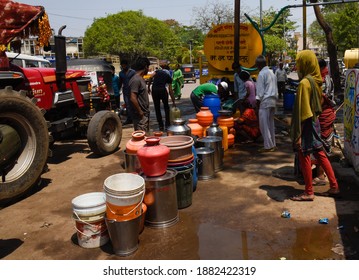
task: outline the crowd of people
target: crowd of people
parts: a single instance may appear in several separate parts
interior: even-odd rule
[[[330,187],[325,195],[337,195],[340,191],[328,156],[334,132],[333,127],[335,116],[333,93],[333,86],[325,61],[317,58],[313,51],[305,50],[298,53],[296,60],[299,83],[294,104],[290,133],[293,144],[293,150],[299,163],[300,174],[304,177],[305,189],[304,193],[290,198],[294,201],[310,201],[314,200],[313,186],[326,185],[326,177],[328,178]],[[278,99],[283,97],[288,76],[283,68],[283,62],[279,62],[275,73],[269,68],[265,56],[259,55],[255,61],[258,72],[255,82],[252,78],[251,74],[243,69],[239,63],[233,63],[232,67],[234,72],[233,81],[233,92],[231,92],[228,79],[223,78],[216,82],[211,81],[197,86],[192,92],[190,96],[195,112],[199,112],[203,104],[203,97],[209,94],[214,94],[219,96],[222,103],[232,99],[232,106],[239,111],[239,116],[235,118],[236,141],[244,143],[262,141],[264,146],[258,150],[259,154],[277,151],[275,129],[275,113]],[[174,71],[170,73],[168,65],[164,65],[151,74],[148,83],[143,77],[148,74],[150,62],[146,57],[139,57],[131,69],[125,59],[121,63],[121,71],[118,76],[113,72],[115,106],[120,107],[119,98],[121,88],[127,110],[127,120],[122,124],[133,124],[134,130],[142,130],[149,133],[149,95],[152,95],[159,130],[163,131],[171,125],[170,116],[169,97],[171,98],[172,106],[176,107],[176,100],[180,99],[183,86],[183,77],[179,64],[176,64]],[[314,163],[317,167],[317,173],[313,178],[312,169]],[[161,112],[161,101],[165,114],[164,121]]]

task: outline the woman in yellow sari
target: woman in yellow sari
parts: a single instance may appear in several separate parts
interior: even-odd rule
[[[294,150],[298,153],[299,162],[303,175],[305,183],[305,190],[303,194],[292,197],[291,200],[298,201],[310,201],[314,200],[314,194],[312,178],[312,166],[310,154],[313,154],[324,170],[329,180],[330,188],[325,194],[328,195],[334,195],[339,194],[339,187],[333,170],[330,162],[323,148],[323,142],[320,136],[320,126],[318,117],[322,111],[321,105],[322,99],[322,94],[321,90],[322,80],[318,61],[313,51],[306,50],[299,52],[296,59],[297,71],[300,81],[297,91],[294,107],[292,120],[291,135]]]

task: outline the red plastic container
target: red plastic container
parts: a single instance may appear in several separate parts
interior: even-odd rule
[[[161,176],[166,173],[168,160],[170,154],[170,150],[167,146],[160,144],[161,137],[156,137],[152,136],[146,138],[146,144],[141,148],[137,152],[137,156],[141,164],[142,170],[145,175],[150,177]]]

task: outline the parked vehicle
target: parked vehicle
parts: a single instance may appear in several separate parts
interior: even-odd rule
[[[62,30],[67,26],[63,26],[55,37],[56,68],[39,68],[35,67],[27,68],[14,64],[6,57],[5,52],[0,52],[0,175],[2,179],[0,183],[0,201],[8,201],[24,194],[37,182],[45,168],[49,152],[49,143],[61,138],[63,133],[74,132],[82,133],[87,136],[88,143],[93,153],[102,156],[109,154],[117,150],[122,137],[122,128],[121,121],[117,114],[108,110],[109,104],[108,94],[105,83],[101,83],[96,91],[92,91],[91,79],[84,70],[68,70],[66,63],[66,37],[61,35]],[[46,13],[42,6],[32,6],[10,1],[1,1],[0,6],[2,11],[0,19],[3,23],[0,28],[1,37],[0,46],[7,46],[17,35],[38,32],[40,42],[44,43],[48,41],[51,32],[41,32],[39,28],[40,21],[42,26],[41,30],[50,30]],[[16,26],[16,31],[10,28]],[[23,11],[22,17],[18,15]]]
[[[180,70],[181,68],[182,73],[184,77],[184,82],[188,83],[189,82],[196,82],[196,76],[194,66],[191,64],[182,64]]]
[[[86,70],[86,75],[90,76],[92,80],[93,86],[99,86],[100,81],[104,81],[107,87],[107,91],[112,95],[113,94],[112,81],[112,70],[110,65],[107,61],[100,59],[71,59],[67,61],[67,68],[74,70]]]
[[[195,69],[195,75],[196,79],[199,79],[200,77],[200,70],[199,69]]]
[[[345,76],[346,74],[346,70],[347,70],[346,66],[343,61],[342,59],[337,59],[339,68],[339,72],[341,76]],[[325,58],[325,60],[327,64],[328,69],[330,72],[330,61],[328,57],[326,60]]]
[[[10,52],[6,52],[6,54],[9,59],[10,63],[11,63],[20,67],[24,68],[35,67],[44,68],[48,68],[52,67],[51,62],[41,57],[34,56],[17,53]]]

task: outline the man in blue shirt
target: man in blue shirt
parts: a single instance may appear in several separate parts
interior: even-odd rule
[[[119,77],[115,72],[115,68],[112,64],[111,66],[112,72],[112,85],[114,93],[114,97],[116,109],[119,110],[120,108],[120,98],[119,81]]]
[[[244,112],[245,107],[244,104],[245,98],[247,94],[247,91],[245,86],[245,82],[241,79],[239,75],[241,72],[242,71],[241,66],[239,63],[235,62],[232,64],[232,68],[234,71],[234,93],[236,97],[239,110],[240,110],[240,113]]]

